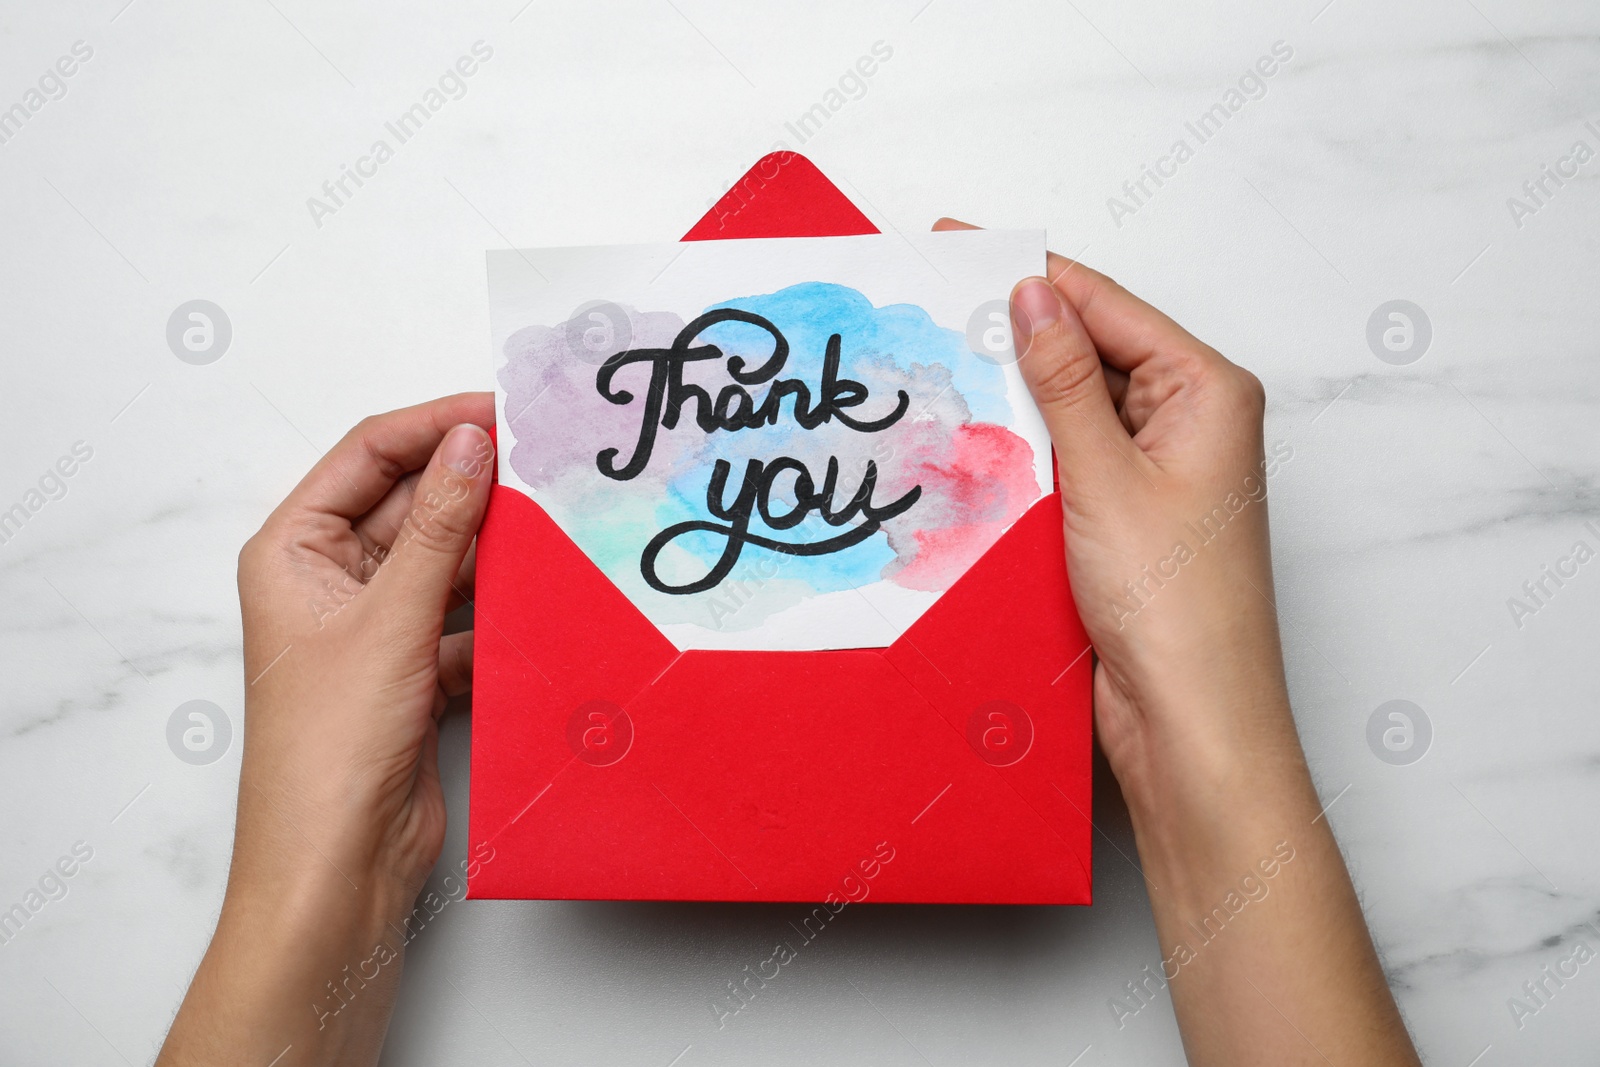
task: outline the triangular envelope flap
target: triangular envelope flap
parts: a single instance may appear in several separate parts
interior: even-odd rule
[[[806,157],[792,152],[774,152],[762,158],[731,188],[684,237],[685,241],[728,239],[839,236],[875,234],[880,232],[837,187],[830,182]]]

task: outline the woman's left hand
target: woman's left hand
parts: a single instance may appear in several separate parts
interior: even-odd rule
[[[471,547],[488,502],[492,467],[493,396],[474,392],[365,419],[324,456],[241,550],[238,577],[244,633],[245,727],[233,861],[219,928],[169,1036],[159,1063],[248,1062],[291,1064],[375,1062],[398,982],[403,921],[442,848],[446,817],[437,766],[438,718],[448,700],[470,688],[472,633],[444,634],[445,614],[471,595]]]

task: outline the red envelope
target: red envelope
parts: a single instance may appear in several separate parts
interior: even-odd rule
[[[1065,574],[1059,494],[1036,504],[900,638],[887,648],[806,652],[678,651],[530,498],[497,484],[478,540],[470,833],[476,868],[468,889],[473,898],[1065,904],[1090,903],[1091,658]],[[686,236],[684,240],[861,234],[879,232],[808,160],[794,153],[765,156]]]

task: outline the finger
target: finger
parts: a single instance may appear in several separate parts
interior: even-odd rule
[[[387,558],[395,539],[410,509],[416,483],[421,471],[415,471],[399,479],[373,508],[351,524],[351,529],[360,547],[361,559],[355,571],[361,582],[369,581]]]
[[[411,508],[382,570],[368,585],[383,610],[396,613],[404,623],[425,619],[441,625],[453,591],[453,584],[480,525],[489,498],[494,450],[490,436],[476,424],[464,423],[449,430],[417,482]]]
[[[981,227],[948,217],[942,217],[934,222],[932,230],[936,232],[942,232],[954,230],[970,230],[981,229]]]
[[[1020,281],[1011,296],[1014,339],[1019,356],[1018,367],[1036,401],[1058,453],[1063,491],[1084,487],[1090,482],[1120,476],[1122,462],[1143,462],[1115,410],[1099,354],[1071,305],[1045,279],[1036,277]]]
[[[1161,311],[1137,297],[1108,276],[1058,254],[1047,253],[1047,277],[1072,305],[1104,361],[1128,373],[1154,357],[1191,358],[1206,362],[1227,362],[1218,354]]]
[[[444,636],[439,643],[438,680],[440,688],[447,697],[454,698],[470,692],[472,680],[473,642],[473,630]]]
[[[451,427],[466,422],[485,428],[494,425],[494,395],[485,392],[460,394],[367,418],[358,424],[319,461],[291,493],[279,508],[312,510],[355,519],[372,509],[404,475],[425,465]]]
[[[412,509],[416,483],[422,474],[419,470],[401,479],[374,509],[352,525],[361,544],[362,556],[359,567],[350,572],[362,582],[370,580],[386,560]],[[475,582],[475,543],[470,547],[453,583],[447,614],[472,600]]]
[[[410,510],[417,480],[420,476],[420,470],[403,475],[370,510],[352,523],[352,527],[368,554],[375,555],[385,554],[393,544]]]

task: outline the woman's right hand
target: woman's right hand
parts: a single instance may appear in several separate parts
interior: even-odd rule
[[[1299,748],[1288,706],[1274,600],[1266,500],[1268,475],[1293,456],[1286,444],[1266,454],[1263,447],[1264,392],[1259,380],[1104,275],[1051,253],[1045,278],[1025,279],[1013,292],[1013,321],[1021,371],[1046,422],[1058,455],[1068,561],[1076,605],[1096,651],[1095,704],[1098,735],[1125,788],[1140,788],[1152,773],[1168,771],[1161,750],[1204,750],[1216,756]]]
[[[1151,999],[1168,984],[1190,1064],[1419,1064],[1374,952],[1351,882],[1311,781],[1290,708],[1275,609],[1266,503],[1267,477],[1293,453],[1263,448],[1264,393],[1260,381],[1106,276],[1052,253],[1045,277],[1024,279],[1011,294],[1019,366],[1046,423],[1057,455],[1068,570],[1078,610],[1097,654],[1094,693],[1096,734],[1128,803],[1161,948],[1160,977],[1141,977]],[[965,227],[943,219],[935,229]]]

